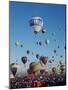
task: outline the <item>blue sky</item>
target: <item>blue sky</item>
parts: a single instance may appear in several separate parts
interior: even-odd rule
[[[63,55],[64,56],[63,59],[65,60],[65,54],[64,50],[65,42],[65,5],[55,4],[47,4],[31,3],[15,2],[11,1],[9,7],[10,11],[9,9],[10,27],[10,63],[15,62],[16,62],[17,59],[19,64],[21,61],[21,57],[25,55],[27,56],[30,61],[31,62],[35,60],[36,60],[35,54],[38,53],[41,55],[44,55],[49,57],[50,60],[53,55],[55,56],[55,65],[57,61],[58,62],[59,59],[60,61],[60,55]],[[44,28],[48,31],[44,34],[43,35],[40,31],[36,36],[29,25],[29,20],[30,20],[32,16],[38,16],[42,17],[44,26]],[[36,46],[36,41],[41,40],[43,43],[45,39],[49,39],[50,41],[51,42],[47,45],[45,45],[45,44],[41,46],[37,45]],[[15,43],[18,39],[23,45],[22,49],[21,47],[17,47],[16,48]],[[55,55],[53,51],[55,48],[57,51],[58,56]],[[28,56],[26,53],[27,48],[29,51],[30,49],[30,53]],[[31,55],[31,52],[34,52],[34,55]],[[60,48],[58,50],[58,46],[59,44]],[[54,33],[54,36],[52,36],[52,33]],[[56,42],[53,40],[56,39]]]

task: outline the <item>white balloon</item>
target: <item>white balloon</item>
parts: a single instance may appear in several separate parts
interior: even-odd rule
[[[43,27],[43,21],[41,17],[32,17],[30,21],[30,26],[32,27],[33,31],[37,33],[41,31]]]
[[[50,42],[47,38],[45,41],[46,44],[49,44]]]

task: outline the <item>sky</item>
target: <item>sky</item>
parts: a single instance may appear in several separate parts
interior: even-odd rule
[[[55,60],[54,65],[56,65],[56,64],[60,59],[60,55],[63,55],[63,58],[62,58],[65,62],[65,52],[64,48],[65,44],[65,5],[57,4],[46,4],[34,3],[18,2],[10,1],[9,6],[9,16],[10,22],[9,20],[10,24],[10,63],[16,62],[17,59],[17,63],[21,64],[21,57],[26,56],[27,56],[29,60],[30,61],[26,63],[28,64],[27,67],[29,64],[29,63],[37,60],[35,56],[38,53],[41,57],[41,55],[48,56],[49,59],[51,59],[53,55],[56,58],[54,58]],[[40,32],[37,34],[34,33],[32,29],[29,25],[29,20],[30,20],[32,16],[38,16],[42,18],[43,20],[44,28],[45,28],[47,32],[43,34]],[[17,47],[16,48],[15,43],[17,40],[21,42],[20,43],[24,46],[22,47]],[[44,40],[47,39],[51,42],[47,45],[45,45]],[[42,42],[42,46],[36,45],[37,40]],[[26,52],[28,50],[29,50],[30,50],[30,54],[28,56]],[[57,52],[57,56],[55,55],[53,51],[56,50]],[[31,52],[34,52],[34,55],[31,54]],[[60,48],[58,50],[58,44]],[[54,35],[51,34],[54,33]],[[54,41],[55,39],[56,41],[56,42]]]

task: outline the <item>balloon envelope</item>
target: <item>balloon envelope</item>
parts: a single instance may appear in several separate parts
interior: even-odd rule
[[[51,42],[47,39],[46,38],[45,43],[46,45],[50,43]]]
[[[56,53],[56,50],[54,50],[54,53]]]
[[[14,76],[16,75],[17,69],[18,68],[12,68],[11,70]]]
[[[22,47],[23,47],[22,43],[21,46]]]
[[[41,40],[39,43],[40,47],[42,44]]]
[[[63,65],[64,63],[61,59],[59,62],[60,65]]]
[[[44,56],[41,56],[40,59],[44,65],[45,64],[48,62],[48,57]]]
[[[27,54],[31,53],[29,52],[31,51],[27,50]]]
[[[17,47],[20,46],[20,42],[17,40],[15,43],[15,44]]]
[[[46,33],[46,29],[42,29],[42,33]]]
[[[39,58],[39,54],[36,54],[36,58],[38,59]]]
[[[41,31],[43,26],[43,21],[41,17],[39,17],[35,16],[37,17],[32,17],[29,22],[30,25],[35,33],[37,33]]]
[[[27,60],[27,57],[25,56],[24,55],[21,59],[21,61],[24,63],[22,64],[26,64]]]

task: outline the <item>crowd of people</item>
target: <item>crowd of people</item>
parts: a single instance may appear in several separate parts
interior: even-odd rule
[[[59,72],[61,73],[57,74],[54,69],[52,72],[53,73],[48,74],[47,72],[46,74],[42,73],[36,76],[35,76],[32,74],[27,74],[26,76],[22,77],[16,77],[12,79],[10,79],[10,87],[11,89],[20,88],[25,88],[38,87],[44,87],[53,86],[57,86],[66,85],[66,73],[64,72]]]

